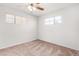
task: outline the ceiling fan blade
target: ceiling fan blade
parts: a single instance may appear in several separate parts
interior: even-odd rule
[[[44,9],[45,8],[37,7],[36,8],[43,11]]]
[[[31,3],[30,6],[33,7],[34,7],[39,10],[43,11],[45,9],[41,7],[40,6],[39,4],[41,3],[37,3],[35,4]]]

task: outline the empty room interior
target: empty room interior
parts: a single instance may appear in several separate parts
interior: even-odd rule
[[[0,56],[79,56],[79,3],[0,3]]]

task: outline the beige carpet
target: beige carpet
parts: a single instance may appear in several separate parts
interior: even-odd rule
[[[30,41],[32,42],[22,44],[15,46],[3,49],[0,50],[0,55],[5,56],[79,56],[79,51],[74,50],[72,49],[66,48],[55,44],[51,44],[51,43],[40,40],[33,40],[35,41]]]

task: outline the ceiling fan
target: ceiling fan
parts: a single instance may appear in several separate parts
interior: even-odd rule
[[[45,10],[43,6],[39,3],[33,3],[29,4],[28,9],[31,11],[35,10],[34,11],[36,10],[43,11]]]

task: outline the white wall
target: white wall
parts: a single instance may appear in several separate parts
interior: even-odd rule
[[[79,50],[79,5],[74,5],[76,6],[73,6],[66,8],[58,10],[54,12],[52,12],[46,15],[39,17],[39,39],[51,42],[57,44],[67,47],[74,49]],[[54,16],[62,16],[62,22],[64,23],[51,25],[46,25],[45,26],[44,21],[47,17],[48,18]]]
[[[3,48],[18,44],[26,42],[31,41],[36,39],[36,18],[27,14],[27,13],[17,10],[12,9],[5,7],[1,6],[3,7],[0,6],[0,49]],[[6,23],[6,14],[12,14],[16,16],[22,16],[27,18],[27,24],[21,25],[23,24],[12,24]]]

